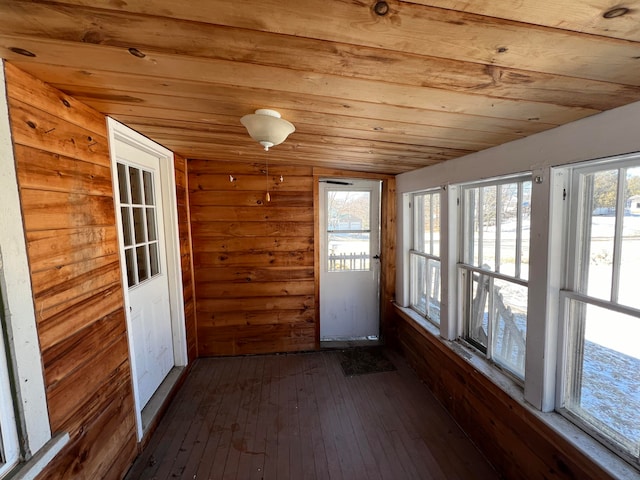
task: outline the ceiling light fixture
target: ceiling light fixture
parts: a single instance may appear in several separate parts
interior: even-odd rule
[[[274,110],[266,109],[257,109],[254,114],[249,114],[242,117],[240,121],[246,128],[250,136],[262,145],[267,152],[270,148],[283,142],[289,135],[296,130],[293,124],[281,118],[280,113]]]

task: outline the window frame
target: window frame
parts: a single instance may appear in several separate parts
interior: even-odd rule
[[[485,180],[460,184],[458,199],[458,232],[456,269],[458,284],[456,299],[458,304],[460,340],[468,344],[480,353],[495,367],[507,374],[519,387],[524,387],[527,368],[526,360],[527,354],[527,333],[525,329],[524,354],[522,376],[504,362],[500,362],[494,353],[493,339],[495,326],[493,317],[493,293],[488,294],[489,317],[487,321],[487,337],[486,346],[470,336],[470,319],[472,304],[474,275],[483,275],[487,277],[490,292],[495,292],[494,285],[495,280],[507,282],[527,288],[527,331],[529,312],[529,275],[522,279],[522,263],[523,185],[531,182],[531,199],[533,199],[533,172],[526,172],[515,175],[507,175]],[[475,253],[469,248],[475,241],[475,236],[468,236],[470,212],[467,208],[467,192],[474,189],[479,189],[479,210],[483,210],[482,197],[483,188],[496,186],[496,214],[495,261],[494,270],[484,269],[472,263]],[[501,199],[499,187],[514,183],[518,185],[516,213],[516,263],[514,277],[500,272],[500,244],[501,232],[500,223],[501,217],[500,213]],[[482,229],[479,229],[478,242],[478,263],[482,262]]]
[[[587,411],[581,416],[574,405],[573,390],[577,388],[575,376],[578,362],[582,365],[584,354],[578,344],[582,342],[575,336],[585,328],[586,315],[581,318],[573,318],[570,313],[570,305],[572,301],[605,309],[613,312],[635,317],[640,323],[640,309],[620,303],[618,297],[620,282],[621,247],[626,200],[624,193],[623,170],[640,167],[640,154],[632,154],[619,157],[602,159],[562,167],[568,178],[568,190],[567,220],[563,234],[563,249],[565,272],[559,294],[558,371],[556,378],[556,411],[571,422],[594,437],[608,448],[637,468],[640,468],[640,453],[636,456],[629,451],[622,436]],[[600,298],[589,294],[586,286],[589,276],[583,272],[585,261],[585,243],[591,240],[584,237],[586,214],[593,211],[593,204],[585,205],[583,201],[584,195],[584,176],[617,169],[616,207],[613,244],[612,277],[608,298]]]
[[[410,194],[410,224],[411,238],[409,252],[409,307],[421,316],[439,328],[441,324],[441,310],[437,321],[431,314],[429,302],[426,302],[426,307],[424,312],[417,308],[413,301],[413,294],[415,286],[413,281],[414,277],[414,257],[424,258],[426,266],[425,270],[429,272],[429,261],[437,261],[439,265],[438,272],[438,290],[440,298],[440,305],[442,305],[442,262],[441,258],[442,246],[442,237],[440,237],[438,255],[433,254],[434,234],[433,224],[434,214],[434,210],[432,201],[433,197],[437,195],[438,199],[438,208],[440,231],[440,235],[442,234],[443,195],[441,189],[435,188],[414,192]],[[417,247],[418,239],[418,232],[424,232],[424,226],[421,222],[421,228],[417,229],[418,212],[416,198],[427,196],[431,196],[430,207],[430,223],[429,234],[430,252],[422,251]],[[431,275],[427,274],[425,279],[427,292],[430,292],[431,282]],[[420,220],[425,220],[423,215]]]

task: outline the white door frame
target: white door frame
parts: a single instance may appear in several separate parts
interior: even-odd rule
[[[175,367],[186,366],[188,362],[184,308],[182,274],[181,265],[174,161],[173,152],[147,138],[130,128],[107,116],[114,197],[114,204],[117,209],[117,199],[116,194],[119,190],[117,175],[117,160],[116,147],[118,141],[160,158],[160,182],[162,197],[167,266],[174,358]],[[133,351],[132,324],[129,294],[127,284],[124,250],[120,246],[124,244],[120,214],[116,211],[116,219],[120,261],[129,348],[129,355],[135,407],[138,441],[143,437],[142,409],[136,380],[137,376],[137,368]]]

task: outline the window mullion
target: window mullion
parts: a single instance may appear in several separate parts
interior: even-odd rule
[[[625,204],[626,169],[621,167],[618,172],[618,179],[616,203],[616,210],[615,229],[612,271],[612,286],[610,299],[614,303],[618,303],[619,287],[619,282],[621,258],[622,240]]]

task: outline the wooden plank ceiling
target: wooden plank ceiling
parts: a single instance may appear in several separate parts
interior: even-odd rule
[[[640,99],[640,1],[585,0],[423,0],[382,2],[374,0],[248,0],[242,1],[108,0],[0,1],[0,54],[14,64],[101,111],[116,118],[187,158],[254,161],[269,156],[269,162],[342,168],[383,173],[399,173],[457,157],[532,134]],[[251,140],[238,119],[258,108],[275,108],[297,128],[284,144],[265,153]]]

